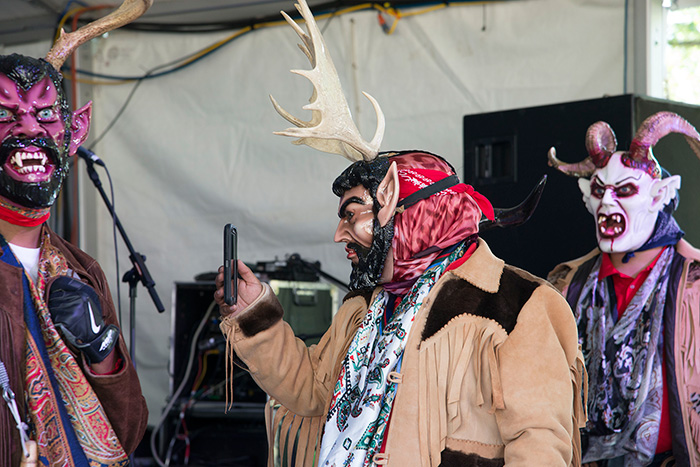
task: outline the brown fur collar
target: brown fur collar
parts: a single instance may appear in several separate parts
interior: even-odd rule
[[[257,305],[255,312],[249,312],[243,311],[237,320],[240,329],[244,336],[251,337],[264,330],[269,328],[278,321],[282,319],[284,313],[281,305],[268,285],[264,283],[263,291],[258,299],[249,306],[251,309],[253,305]]]
[[[456,277],[450,279],[445,283],[437,296],[428,316],[422,336],[422,340],[426,340],[437,332],[453,318],[466,313],[491,319],[497,322],[509,333],[513,330],[522,307],[527,302],[534,291],[540,284],[521,275],[507,265],[501,277],[498,292],[492,293],[481,290],[468,282]]]
[[[446,448],[441,454],[441,460],[440,467],[501,467],[505,465],[504,459],[491,459],[482,457],[476,454],[466,454],[455,451]]]
[[[368,307],[371,300],[372,295],[374,291],[373,289],[359,289],[361,290],[356,290],[348,292],[343,298],[343,302],[348,300],[357,296],[362,296],[366,302]]]

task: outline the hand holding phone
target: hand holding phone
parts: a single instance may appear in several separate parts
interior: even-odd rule
[[[224,260],[223,264],[224,268],[224,300],[227,305],[232,305],[237,303],[238,293],[238,276],[237,253],[237,229],[231,224],[227,224],[224,228]],[[236,279],[233,282],[233,293],[232,290],[232,279]]]

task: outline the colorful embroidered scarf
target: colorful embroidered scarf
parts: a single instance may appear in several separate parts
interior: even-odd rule
[[[321,443],[319,466],[368,466],[381,447],[397,388],[391,374],[400,370],[401,361],[407,338],[415,317],[425,298],[445,269],[464,254],[468,245],[464,242],[445,259],[431,266],[420,276],[410,291],[399,304],[387,326],[382,329],[383,317],[390,294],[385,290],[381,291],[370,306],[366,316],[353,339],[342,365],[339,377],[334,389]]]
[[[43,299],[43,292],[48,278],[57,275],[68,275],[72,273],[61,253],[50,244],[49,233],[45,227],[42,232],[41,251],[38,283],[34,284],[25,273],[23,277],[24,315],[27,331],[25,394],[27,400],[29,420],[39,450],[39,461],[41,465],[100,466],[128,466],[128,458],[121,446],[98,399],[87,380],[79,364],[68,349],[52,323],[48,309]],[[0,235],[1,260],[14,266],[22,267]]]
[[[585,431],[589,436],[589,446],[583,457],[583,463],[625,455],[625,466],[649,465],[654,455],[659,432],[663,384],[662,361],[662,330],[663,314],[674,249],[669,247],[661,256],[617,323],[617,311],[610,297],[612,286],[607,279],[598,280],[601,258],[597,260],[583,287],[575,311],[581,344],[589,376],[588,424]]]

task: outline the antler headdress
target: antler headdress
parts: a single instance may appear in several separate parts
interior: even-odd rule
[[[652,115],[643,121],[633,139],[629,151],[621,152],[621,160],[625,166],[645,171],[652,177],[657,179],[661,178],[661,169],[652,152],[652,147],[662,138],[671,133],[678,133],[683,134],[694,153],[700,158],[700,135],[690,123],[676,113],[664,111]],[[611,127],[605,122],[599,121],[590,126],[586,135],[586,146],[589,157],[578,163],[567,164],[557,159],[555,149],[551,148],[548,153],[549,165],[568,175],[587,178],[591,176],[596,169],[606,166],[610,158],[616,150],[617,142],[615,135]]]
[[[93,38],[110,31],[118,28],[135,20],[146,12],[152,4],[154,0],[125,0],[119,8],[108,15],[86,25],[71,33],[65,33],[62,29],[58,38],[45,58],[55,69],[60,71],[61,66],[65,61],[79,46]]]
[[[373,105],[377,118],[377,127],[372,141],[368,142],[364,141],[352,118],[335,68],[320,31],[305,0],[301,0],[295,5],[306,23],[308,35],[284,12],[280,12],[298,35],[302,42],[299,46],[312,64],[312,70],[290,70],[309,79],[314,87],[310,102],[302,108],[313,111],[311,121],[300,120],[286,111],[270,96],[274,107],[278,113],[298,128],[290,128],[273,134],[300,138],[293,144],[304,144],[321,151],[340,155],[352,161],[371,160],[377,157],[385,128],[384,116],[376,100],[369,94],[362,92]]]

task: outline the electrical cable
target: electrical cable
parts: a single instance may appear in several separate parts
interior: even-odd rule
[[[138,77],[135,79],[137,82],[130,92],[125,101],[115,116],[99,136],[94,139],[91,146],[96,146],[112,128],[116,122],[121,116],[130,102],[141,83],[146,79],[153,77],[155,76],[152,75],[160,69],[168,67],[180,62],[198,56],[196,55],[203,51],[199,51],[166,63],[157,66],[146,72],[145,76]],[[212,47],[212,46],[201,50],[206,51]],[[224,41],[220,41],[216,44],[220,44]],[[194,63],[193,59],[190,63]],[[229,40],[232,40],[232,36]]]
[[[178,416],[178,419],[174,429],[174,434],[171,439],[168,445],[168,450],[167,448],[164,464],[168,467],[170,465],[172,454],[175,444],[177,440],[177,434],[181,426],[182,418]]]
[[[198,390],[203,382],[206,375],[208,364],[208,357],[211,355],[218,354],[220,350],[216,349],[211,349],[206,351],[202,354],[200,354],[200,367],[197,375],[195,378],[192,389],[193,394]]]
[[[212,301],[193,335],[190,347],[190,351],[184,375],[177,389],[173,394],[170,400],[164,409],[162,415],[152,432],[150,440],[150,447],[153,458],[160,467],[167,467],[160,458],[155,444],[156,438],[161,429],[173,406],[177,402],[181,392],[187,384],[192,368],[199,338],[212,312],[216,306],[216,302]]]
[[[107,133],[121,116],[143,80],[158,78],[184,69],[222,48],[226,44],[243,35],[254,30],[286,24],[283,20],[268,20],[264,19],[252,25],[248,24],[239,31],[201,50],[153,68],[145,74],[140,76],[118,76],[99,73],[64,66],[62,70],[70,71],[69,78],[76,82],[95,85],[120,85],[134,81],[138,81],[120,109],[101,135],[94,140],[92,144],[96,145]],[[315,15],[316,21],[362,10],[373,9],[389,14],[395,18],[390,28],[384,31],[389,34],[393,33],[401,17],[414,16],[427,13],[453,5],[466,4],[482,4],[500,2],[510,0],[487,0],[485,1],[468,1],[451,3],[447,4],[443,2],[435,4],[429,3],[430,6],[418,11],[410,11],[403,14],[398,7],[384,7],[378,4],[370,3],[365,3],[335,10],[330,13],[320,13]],[[77,79],[76,74],[117,81],[116,83],[107,83],[90,80]],[[186,32],[168,29],[159,24],[159,29],[155,28],[148,30],[154,32]],[[59,24],[63,24],[68,17],[84,9],[77,8],[66,13]],[[407,7],[414,8],[424,3],[406,3]],[[172,65],[174,67],[159,73],[155,71]],[[131,26],[144,23],[132,23]],[[329,22],[324,27],[324,31],[328,26]],[[296,22],[301,20],[297,17]],[[128,29],[138,29],[133,27]]]
[[[180,415],[182,418],[183,435],[178,437],[178,439],[184,439],[186,445],[185,449],[184,460],[184,465],[189,465],[189,461],[191,450],[191,446],[189,434],[185,417],[185,411],[183,410]]]
[[[57,23],[53,36],[53,42],[55,43],[58,38],[63,27],[69,18],[79,11],[86,7],[77,7],[67,11],[68,5],[66,5],[64,12]]]
[[[232,40],[248,32],[255,30],[287,24],[282,20],[261,20],[257,23],[244,25],[240,31],[195,54],[202,54],[191,59],[181,58],[174,62],[184,61],[181,65],[161,73],[154,73],[138,76],[120,76],[98,73],[79,69],[75,71],[80,74],[109,80],[128,81],[157,78],[182,69],[198,61]],[[341,9],[337,9],[329,13],[321,13],[315,14],[316,21],[362,10],[374,9],[394,17],[395,19],[392,29],[396,27],[399,18],[414,16],[428,13],[451,6],[462,4],[482,4],[500,2],[509,0],[490,0],[481,2],[474,1],[458,2],[447,4],[443,3],[433,4],[421,10],[415,11],[402,12],[400,8],[394,7],[385,7],[378,4],[365,3]],[[153,29],[140,29],[145,32],[187,32],[165,28],[159,22]],[[134,23],[123,27],[127,29],[136,29],[128,26],[144,23]],[[419,3],[409,5],[413,9],[420,5]],[[301,21],[299,17],[292,16],[297,21]],[[228,27],[217,30],[232,29],[232,27]],[[216,31],[203,31],[207,33]],[[65,70],[69,68],[64,65]]]
[[[113,232],[113,239],[115,260],[117,295],[117,299],[118,319],[121,328],[122,320],[121,295],[121,285],[119,269],[118,243],[117,240],[116,215],[112,216]],[[115,203],[115,199],[113,183],[111,178],[111,174],[106,166],[103,166],[108,179],[110,190],[110,202],[112,206],[112,212],[116,214]],[[134,344],[130,342],[130,346]]]
[[[257,28],[260,23],[274,22],[280,17],[276,14],[258,18],[256,23],[251,23],[251,19],[193,23],[178,23],[146,22],[142,20],[124,26],[125,29],[147,32],[194,33],[203,33],[242,28],[253,25]],[[372,9],[380,9],[383,5],[389,8],[405,10],[425,7],[428,11],[455,5],[476,5],[505,2],[511,0],[465,0],[456,2],[434,1],[421,1],[367,2],[358,3],[352,2],[327,2],[313,6],[316,20],[322,19],[323,12],[329,10],[347,12]],[[296,10],[286,11],[293,18],[298,18],[299,16]]]
[[[191,394],[195,393],[201,384],[200,377],[203,379],[206,368],[206,355],[204,355],[200,352],[198,356],[198,370],[195,376],[191,391]]]
[[[125,101],[107,126],[98,137],[95,138],[91,144],[93,147],[97,145],[112,128],[122,115],[129,104],[135,93],[135,92],[143,81],[139,79],[130,92]]]

